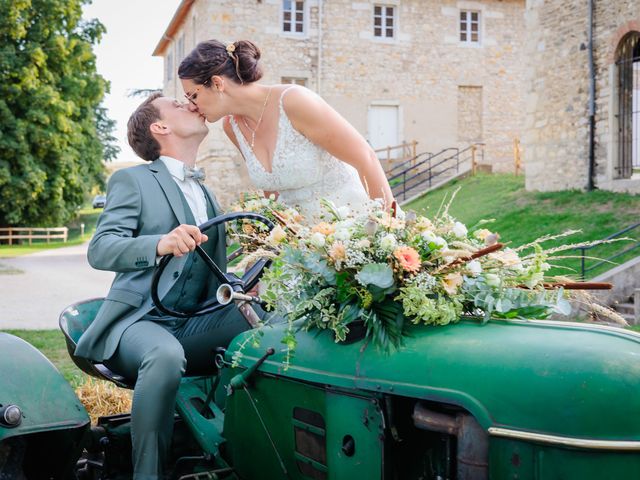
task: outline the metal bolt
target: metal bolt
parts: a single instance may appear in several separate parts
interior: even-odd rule
[[[22,418],[22,411],[18,406],[14,405],[8,405],[0,410],[1,419],[0,417],[0,423],[4,423],[5,425],[10,427],[14,427],[18,426],[21,422]]]

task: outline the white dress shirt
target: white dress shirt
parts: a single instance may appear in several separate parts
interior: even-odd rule
[[[165,165],[184,195],[194,217],[197,225],[200,225],[208,220],[207,208],[207,204],[204,192],[202,188],[194,178],[185,178],[184,169],[185,164],[179,160],[166,156],[160,156],[159,158]]]

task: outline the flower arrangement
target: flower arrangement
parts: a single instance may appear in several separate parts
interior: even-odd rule
[[[343,341],[356,322],[361,322],[368,340],[382,350],[389,351],[401,345],[408,324],[443,325],[458,321],[463,315],[481,316],[486,322],[490,318],[506,318],[541,319],[553,313],[570,314],[571,308],[562,282],[550,285],[545,275],[550,268],[550,251],[543,249],[540,243],[566,235],[548,236],[516,249],[499,244],[499,235],[485,228],[487,221],[469,229],[450,215],[446,206],[432,219],[409,212],[396,217],[384,210],[381,203],[374,203],[365,215],[351,215],[346,207],[338,208],[324,200],[325,215],[322,222],[305,226],[302,218],[283,206],[277,207],[288,213],[285,221],[279,213],[274,218],[282,224],[279,234],[249,236],[256,245],[255,254],[269,256],[275,260],[261,280],[264,290],[261,297],[270,307],[289,321],[289,328],[283,342],[290,351],[295,349],[295,329],[327,329],[332,331],[336,341]],[[553,248],[553,253],[572,248],[576,245]]]
[[[239,201],[230,206],[229,212],[251,212],[261,214],[277,225],[269,232],[265,225],[246,219],[238,220],[227,225],[227,230],[230,238],[239,242],[245,252],[253,252],[265,245],[274,245],[279,243],[287,237],[286,229],[295,234],[294,226],[303,222],[304,218],[295,210],[276,200],[274,195],[265,197],[255,191],[241,194]]]

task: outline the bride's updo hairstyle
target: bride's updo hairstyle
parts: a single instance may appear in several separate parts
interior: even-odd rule
[[[225,45],[217,40],[208,40],[198,44],[180,64],[178,71],[179,78],[192,80],[195,84],[201,84],[208,87],[212,76],[224,76],[237,83],[244,84],[255,82],[259,80],[263,74],[259,61],[261,56],[260,50],[252,41],[242,40]]]

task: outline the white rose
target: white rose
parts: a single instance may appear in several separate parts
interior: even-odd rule
[[[386,234],[380,241],[380,246],[383,250],[387,251],[391,251],[395,248],[397,244],[397,240],[393,234]]]
[[[338,230],[334,233],[334,237],[336,240],[345,241],[349,240],[351,236],[351,234],[349,230],[345,228],[343,228]]]
[[[501,282],[499,276],[495,274],[490,273],[486,273],[488,274],[485,274],[485,280],[488,286],[495,287],[499,287]]]
[[[362,239],[356,243],[356,246],[361,249],[367,249],[371,246],[371,242],[367,239]]]
[[[455,236],[459,238],[465,238],[467,235],[468,231],[465,225],[460,222],[455,222],[452,231]]]
[[[443,238],[438,236],[434,240],[434,242],[437,248],[443,249],[447,249],[448,248],[448,244],[447,243]]]
[[[309,240],[311,244],[312,245],[318,248],[320,248],[324,246],[326,242],[325,236],[321,233],[320,232],[316,232],[311,235],[311,236]]]
[[[425,230],[421,235],[424,240],[428,243],[432,243],[435,242],[436,238],[435,234],[429,230]]]
[[[477,260],[473,260],[467,263],[467,267],[471,275],[475,277],[482,273],[482,267],[479,261]]]

